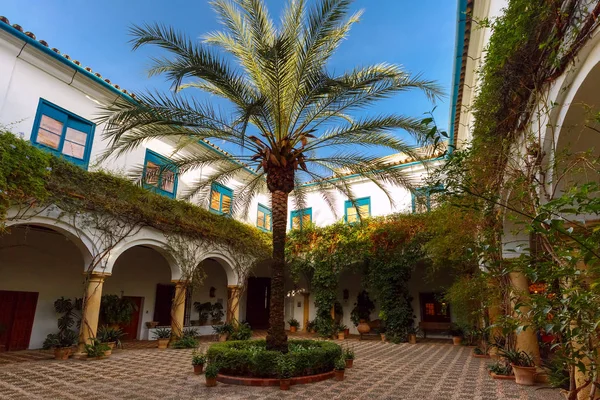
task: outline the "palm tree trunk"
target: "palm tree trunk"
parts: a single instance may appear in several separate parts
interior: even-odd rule
[[[272,200],[273,247],[271,291],[269,324],[270,325],[266,339],[267,350],[273,350],[287,352],[288,350],[287,336],[285,332],[284,309],[285,290],[284,285],[285,255],[286,227],[287,223],[288,193],[280,190],[275,190],[271,192]]]

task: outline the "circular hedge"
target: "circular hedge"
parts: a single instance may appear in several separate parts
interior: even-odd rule
[[[312,375],[333,371],[335,360],[342,355],[342,348],[333,342],[309,340],[292,340],[288,341],[289,352],[285,354],[277,351],[266,350],[266,340],[251,340],[249,341],[230,341],[212,344],[207,353],[207,357],[210,363],[214,362],[218,364],[220,373],[225,375],[267,378],[275,378],[278,374],[277,368],[279,357],[286,357],[292,359],[294,368],[292,377]]]

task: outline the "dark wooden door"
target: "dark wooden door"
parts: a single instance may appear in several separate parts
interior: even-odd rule
[[[246,315],[246,320],[253,329],[265,329],[269,328],[269,314],[270,306],[271,278],[251,277],[248,280]]]
[[[171,326],[171,312],[172,302],[174,297],[175,291],[175,285],[171,284],[157,284],[157,288],[156,292],[154,314],[154,321],[159,322],[159,326]]]
[[[421,321],[428,322],[450,322],[451,320],[449,304],[441,301],[442,294],[437,293],[421,293],[419,294],[421,310]]]
[[[0,350],[12,351],[17,350],[24,350],[28,348],[36,310],[38,296],[38,292],[0,291]]]
[[[121,327],[124,334],[123,340],[133,340],[137,339],[138,334],[139,330],[140,316],[142,309],[143,297],[127,296],[122,296],[134,304],[134,309],[129,324],[125,325]]]

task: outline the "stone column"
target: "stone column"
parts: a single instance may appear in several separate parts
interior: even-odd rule
[[[94,273],[92,272],[89,277],[86,289],[86,294],[84,306],[84,310],[82,312],[82,319],[77,355],[81,355],[85,354],[85,344],[91,344],[90,338],[91,339],[95,338],[97,332],[103,285],[105,278],[111,274],[103,273]]]
[[[184,323],[185,308],[186,298],[186,294],[187,282],[183,281],[174,281],[175,285],[175,292],[172,305],[171,314],[171,331],[172,337],[180,337],[182,334]]]
[[[241,291],[241,287],[238,285],[228,285],[227,291],[228,293],[228,298],[226,320],[229,323],[240,323],[240,316],[239,303]]]
[[[303,309],[303,330],[304,332],[308,332],[307,326],[309,321],[309,313],[310,309],[309,302],[310,293],[303,293],[304,300]]]
[[[538,341],[534,325],[527,324],[529,327],[517,334],[517,342],[516,344],[517,350],[524,351],[531,355],[535,359],[536,365],[540,365],[540,355]],[[527,278],[521,271],[510,272],[510,279],[514,296],[515,298],[513,305],[527,299],[529,295],[529,286]],[[531,308],[526,306],[521,306],[518,311],[522,315],[527,314]]]

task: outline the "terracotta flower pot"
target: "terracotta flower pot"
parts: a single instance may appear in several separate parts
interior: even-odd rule
[[[203,370],[204,364],[201,364],[197,365],[193,365],[194,373],[194,374],[198,375],[202,374]]]
[[[65,348],[55,348],[54,351],[54,356],[56,360],[67,360],[69,357],[71,353],[72,349],[69,347]]]
[[[458,336],[453,336],[452,338],[453,344],[454,346],[458,346],[461,345],[462,339],[462,337]]]
[[[409,334],[408,337],[409,344],[415,344],[417,343],[417,339],[415,334]]]
[[[515,381],[517,384],[531,386],[535,384],[536,367],[525,367],[517,366],[511,363],[514,373],[515,377]]]
[[[381,338],[381,341],[384,342],[386,341],[386,335],[383,333],[380,334]]]
[[[291,379],[287,378],[289,379],[280,379],[280,390],[289,390],[290,388],[291,383]]]
[[[295,326],[290,326],[290,331],[291,333],[295,333],[297,331],[297,327]]]
[[[219,342],[223,342],[227,341],[227,336],[226,334],[222,334],[220,335],[219,336]]]
[[[316,333],[315,329],[310,329],[310,331],[308,331],[312,334]]]
[[[345,336],[344,332],[339,332],[338,335],[338,340],[345,340]]]
[[[345,370],[335,370],[335,380],[338,381],[343,381],[344,379],[344,374]]]
[[[107,342],[104,344],[109,345],[107,346],[111,349],[109,350],[113,350],[115,348],[116,344],[116,342]]]
[[[346,338],[349,336],[349,328],[345,328],[347,329],[344,329],[344,334]]]
[[[358,323],[357,330],[360,332],[358,333],[364,334],[369,333],[371,329],[368,323],[364,320],[360,320],[359,325]]]
[[[351,359],[347,359],[345,360],[346,362],[346,368],[352,368],[353,366],[353,361],[355,360]]]
[[[212,378],[206,377],[206,386],[209,387],[213,387],[217,385],[216,377],[214,378]]]
[[[169,341],[169,339],[158,339],[158,348],[161,349],[167,349]]]

